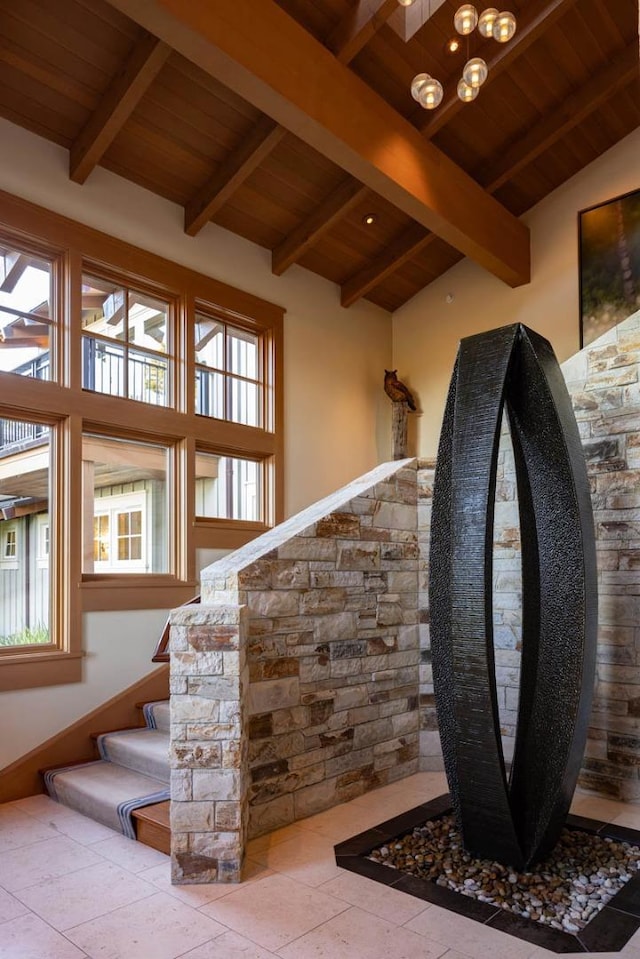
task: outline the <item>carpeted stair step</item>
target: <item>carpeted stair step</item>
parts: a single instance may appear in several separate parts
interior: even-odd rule
[[[135,838],[135,830],[130,813],[137,808],[170,799],[169,788],[166,782],[111,762],[98,760],[92,763],[51,770],[45,773],[45,783],[48,792],[55,800],[131,838]]]
[[[136,771],[168,784],[170,779],[169,756],[169,734],[161,729],[141,727],[140,728],[106,733],[98,736],[96,742],[101,759]]]
[[[169,701],[165,700],[164,701],[150,702],[143,705],[143,712],[146,724],[149,728],[163,730],[169,733],[170,725],[170,708]]]

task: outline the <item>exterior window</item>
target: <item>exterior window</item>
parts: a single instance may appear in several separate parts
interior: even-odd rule
[[[37,564],[39,569],[44,569],[48,568],[50,553],[50,527],[48,513],[38,515],[36,540],[37,542]]]
[[[94,548],[93,552],[94,558],[94,564],[99,563],[108,563],[110,556],[109,530],[110,522],[110,518],[108,514],[94,515]]]
[[[0,371],[46,380],[51,378],[50,354],[52,323],[52,262],[14,247],[0,244]]]
[[[16,550],[17,544],[17,533],[15,529],[7,529],[4,544],[4,559],[15,558],[17,554]]]
[[[118,561],[137,561],[142,559],[142,510],[132,510],[127,512],[118,512],[117,519]]]
[[[84,515],[91,518],[91,525],[84,529],[84,573],[164,573],[169,570],[168,485],[168,448],[160,445],[86,434],[83,439],[83,483]]]
[[[262,379],[261,336],[229,325],[220,319],[196,312],[195,333],[196,376],[196,413],[256,427],[263,426],[263,406],[264,392]]]
[[[258,461],[200,452],[196,456],[196,515],[200,517],[218,518],[262,522],[264,518],[262,494],[263,484],[263,464]]]
[[[49,643],[50,601],[50,572],[48,558],[42,559],[40,547],[43,519],[48,521],[49,499],[50,451],[49,427],[31,422],[3,419],[0,426],[0,648]]]
[[[96,277],[84,275],[82,282],[83,367],[82,372],[82,385],[86,389],[166,407],[172,404],[171,386],[173,363],[170,352],[169,322],[170,306],[168,302]]]

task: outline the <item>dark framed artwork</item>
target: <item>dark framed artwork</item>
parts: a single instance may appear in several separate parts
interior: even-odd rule
[[[580,347],[587,345],[640,308],[640,189],[579,212],[580,298]]]

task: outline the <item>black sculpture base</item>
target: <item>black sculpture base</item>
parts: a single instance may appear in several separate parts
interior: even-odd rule
[[[430,882],[367,859],[371,851],[403,835],[430,819],[437,818],[451,811],[451,798],[447,794],[410,810],[335,846],[336,862],[341,867],[408,894],[557,953],[617,951],[623,947],[640,926],[640,873],[636,874],[582,930],[574,935],[516,916],[495,905],[476,900]],[[640,845],[640,831],[600,821],[569,815],[565,824],[570,828]]]

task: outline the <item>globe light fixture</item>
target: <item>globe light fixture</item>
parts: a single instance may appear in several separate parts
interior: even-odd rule
[[[477,96],[479,92],[479,87],[470,86],[462,77],[457,84],[457,92],[458,98],[464,103],[472,102]]]
[[[463,81],[473,88],[478,88],[483,84],[487,77],[488,73],[488,69],[485,61],[479,57],[474,57],[467,62],[463,70]]]
[[[494,24],[499,15],[499,11],[495,8],[486,8],[479,17],[477,27],[480,34],[486,38],[491,38],[493,35],[493,30]]]
[[[411,85],[411,92],[414,99],[425,109],[434,109],[441,103],[444,91],[440,82],[427,74],[422,73],[415,76]]]
[[[468,38],[477,27],[478,33],[485,39],[493,39],[501,43],[506,43],[516,34],[516,17],[509,11],[499,12],[497,8],[490,7],[479,13],[472,3],[465,3],[458,8],[454,16],[454,26],[457,33]],[[480,86],[486,81],[488,74],[487,62],[481,57],[475,56],[467,60],[463,70],[463,74],[457,85],[457,96],[464,103],[472,102],[477,96]],[[444,91],[440,82],[425,72],[415,75],[411,84],[411,95],[424,109],[433,110],[443,101]],[[446,52],[453,53],[459,49],[460,42],[455,39],[447,41]],[[408,8],[415,0],[397,0],[401,5]],[[467,39],[467,57],[469,57],[469,39]]]
[[[478,14],[476,8],[471,4],[464,4],[459,7],[454,16],[454,27],[459,34],[466,36],[472,33],[478,22]]]
[[[493,25],[492,34],[495,40],[501,43],[507,42],[514,36],[516,29],[516,19],[512,12],[500,12]]]

